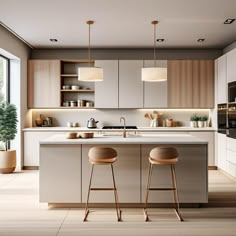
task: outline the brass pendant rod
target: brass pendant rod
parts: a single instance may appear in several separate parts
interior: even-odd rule
[[[86,22],[89,26],[89,38],[88,42],[89,40],[88,47],[88,52],[89,66],[91,66],[91,56],[90,41],[90,37],[91,39],[90,34],[91,34],[90,31],[91,25],[95,22],[93,21],[92,22],[91,20]]]
[[[156,67],[156,26],[158,23],[158,21],[152,21],[151,23],[153,24],[154,28],[154,67]]]

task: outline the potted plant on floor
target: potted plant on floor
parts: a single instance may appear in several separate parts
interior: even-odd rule
[[[198,126],[199,117],[196,113],[194,114],[190,117],[190,127],[195,128],[199,127]]]
[[[0,105],[0,141],[2,145],[0,152],[0,173],[10,173],[14,171],[16,166],[16,150],[9,150],[8,147],[9,141],[13,140],[14,139],[17,132],[17,114],[15,105],[7,103],[8,102],[2,102]]]

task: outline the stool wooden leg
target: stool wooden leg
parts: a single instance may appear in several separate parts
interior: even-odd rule
[[[148,221],[149,220],[146,208],[147,208],[147,204],[148,200],[149,192],[151,180],[152,170],[153,167],[151,163],[149,163],[148,179],[147,182],[146,195],[144,209],[144,213],[145,221]]]
[[[89,206],[88,208],[89,200],[89,199],[91,187],[92,178],[93,174],[94,164],[92,164],[91,172],[89,184],[87,198],[85,211],[85,215],[83,221],[86,221],[87,219],[87,217],[89,213],[89,208],[88,210]]]
[[[173,187],[174,191],[173,189],[175,204],[175,211],[177,216],[180,221],[183,221],[183,219],[180,213],[179,206],[179,200],[178,193],[177,182],[176,177],[175,166],[173,165],[171,165],[172,182]]]
[[[111,164],[112,175],[114,188],[114,193],[116,208],[117,216],[117,220],[120,221],[121,221],[121,211],[120,209],[118,196],[115,180],[114,173],[113,164]]]

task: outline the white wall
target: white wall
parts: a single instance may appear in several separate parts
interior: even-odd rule
[[[11,71],[12,75],[11,92],[11,103],[13,103],[17,106],[18,112],[18,118],[19,122],[18,127],[18,133],[15,142],[13,142],[13,147],[16,147],[18,156],[17,157],[17,170],[21,169],[22,164],[23,150],[23,142],[21,129],[25,127],[30,125],[31,117],[32,116],[28,116],[29,113],[27,109],[27,61],[29,58],[31,53],[31,49],[11,33],[0,25],[0,53],[11,59]]]
[[[105,125],[120,125],[120,117],[123,116],[126,118],[126,125],[135,125],[141,127],[146,127],[150,125],[150,121],[146,118],[144,118],[144,113],[150,113],[154,110],[150,109],[116,109],[118,110],[110,109],[89,109],[79,110],[71,109],[67,110],[53,109],[45,109],[39,110],[34,109],[32,112],[32,116],[33,126],[35,126],[35,121],[41,113],[45,117],[49,116],[53,118],[53,126],[66,126],[68,122],[78,122],[81,127],[87,126],[87,122],[90,118],[94,118],[99,121],[98,126],[101,127]],[[155,109],[159,112],[163,113],[163,119],[170,118],[179,122],[179,126],[189,126],[189,119],[192,114],[196,113],[199,115],[209,115],[210,110],[206,109],[197,110],[191,109],[186,110],[162,109]]]

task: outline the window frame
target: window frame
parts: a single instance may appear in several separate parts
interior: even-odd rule
[[[6,94],[6,101],[9,102],[10,102],[10,59],[6,57],[1,54],[0,53],[0,57],[1,57],[6,60],[6,68],[7,66],[6,71],[6,92],[5,90]]]

